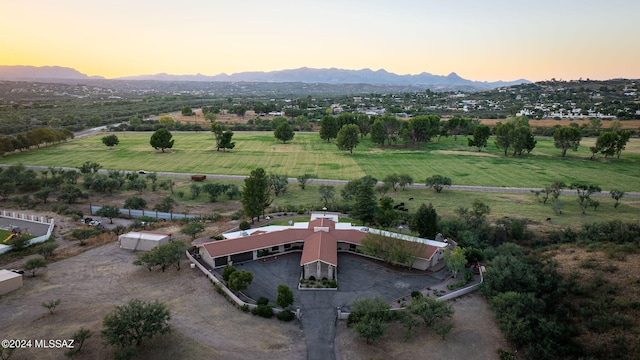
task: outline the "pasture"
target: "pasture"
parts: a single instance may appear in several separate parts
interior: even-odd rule
[[[600,154],[595,161],[590,159],[589,147],[594,144],[595,138],[584,138],[577,152],[568,151],[566,158],[560,158],[560,150],[555,148],[551,138],[539,138],[534,152],[518,157],[504,156],[490,138],[488,147],[481,152],[468,147],[466,137],[444,138],[425,144],[417,149],[409,149],[402,146],[379,148],[367,138],[356,147],[353,154],[338,150],[335,144],[320,140],[318,133],[297,133],[291,143],[283,144],[276,140],[271,132],[235,132],[233,139],[237,146],[230,152],[216,151],[213,133],[173,133],[174,148],[164,153],[149,146],[150,133],[117,133],[120,144],[111,149],[103,145],[100,139],[104,134],[83,138],[37,150],[9,155],[2,159],[2,163],[62,167],[79,167],[86,161],[98,162],[104,169],[139,170],[161,172],[246,175],[259,166],[268,172],[293,177],[306,173],[316,174],[316,178],[352,180],[368,174],[380,179],[391,173],[403,173],[411,175],[416,183],[423,183],[427,177],[438,174],[451,178],[454,185],[468,185],[510,187],[543,187],[554,181],[585,182],[601,186],[603,190],[615,189],[640,192],[640,139],[631,139],[620,159],[604,159]]]

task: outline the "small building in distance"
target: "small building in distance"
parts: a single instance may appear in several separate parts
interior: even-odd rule
[[[11,271],[2,269],[4,270],[0,270],[0,296],[21,288],[23,285],[23,277],[21,274]]]
[[[130,232],[119,236],[118,239],[120,246],[119,248],[136,251],[149,251],[156,247],[166,244],[170,241],[171,235],[166,233],[149,231],[139,231],[135,232]]]

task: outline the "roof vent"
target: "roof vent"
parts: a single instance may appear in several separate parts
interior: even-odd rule
[[[326,232],[328,233],[329,231],[329,227],[314,227],[314,232],[318,232],[323,231],[321,232]]]

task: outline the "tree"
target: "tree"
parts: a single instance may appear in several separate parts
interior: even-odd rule
[[[191,107],[189,106],[184,106],[181,110],[181,114],[184,116],[191,116],[193,115],[193,111]]]
[[[150,145],[155,149],[161,149],[162,152],[165,152],[165,149],[170,149],[174,146],[174,141],[172,138],[172,134],[165,128],[160,128],[154,132],[154,133],[151,137],[150,141]]]
[[[556,148],[562,149],[562,157],[565,157],[567,150],[570,149],[577,152],[582,136],[580,130],[575,128],[569,127],[560,127],[555,130],[553,136],[554,140],[554,144]]]
[[[79,198],[88,198],[88,194],[85,193],[80,189],[78,187],[71,184],[67,184],[61,188],[60,192],[57,198],[58,201],[63,201],[69,204],[75,203]]]
[[[232,142],[233,132],[229,130],[226,130],[222,135],[221,140],[218,146],[224,150],[226,152],[227,149],[232,150],[235,146],[235,142]]]
[[[132,299],[127,304],[115,307],[115,310],[105,316],[103,320],[103,327],[101,334],[107,344],[119,346],[121,351],[125,354],[131,355],[132,348],[141,344],[144,340],[151,339],[153,336],[158,335],[171,333],[171,328],[169,322],[171,318],[170,312],[166,305],[158,301],[151,303],[144,302],[138,299]]]
[[[383,146],[386,139],[385,136],[385,131],[384,127],[382,123],[379,119],[376,119],[372,125],[370,131],[371,135],[371,139],[373,142]]]
[[[473,134],[473,138],[468,138],[468,146],[477,148],[479,152],[486,146],[491,132],[490,128],[486,125],[479,125],[475,127]]]
[[[162,272],[165,272],[166,268],[172,265],[178,270],[180,270],[180,261],[188,246],[182,241],[173,241],[154,248],[150,251],[139,254],[136,260],[132,263],[137,266],[144,266],[151,272],[156,266],[161,268]]]
[[[119,208],[115,207],[116,206],[105,205],[100,208],[100,209],[96,211],[96,215],[109,218],[110,222],[110,224],[114,224],[113,223],[112,219],[119,216],[120,212]]]
[[[509,149],[513,149],[513,156],[520,155],[525,150],[530,153],[535,148],[536,142],[535,138],[533,136],[526,116],[522,116],[517,118],[512,119],[505,123],[497,123],[495,128],[496,136],[495,145],[504,151],[504,155],[506,156]]]
[[[614,203],[614,208],[617,208],[619,205],[619,200],[623,197],[625,192],[624,191],[613,189],[615,190],[611,190],[610,192],[612,199],[616,200],[615,205]]]
[[[377,295],[374,299],[358,299],[354,300],[350,307],[353,309],[352,315],[356,320],[354,329],[361,337],[365,338],[368,344],[380,338],[386,331],[386,326],[385,322],[390,319],[390,305]]]
[[[180,232],[186,235],[191,236],[192,239],[195,239],[198,234],[204,231],[204,225],[200,223],[196,222],[190,222],[180,229]]]
[[[351,212],[351,215],[355,218],[361,220],[363,224],[372,222],[374,218],[377,206],[377,202],[375,198],[375,194],[374,185],[376,184],[376,180],[370,176],[366,176],[357,181],[355,196],[355,203]]]
[[[58,246],[58,244],[54,241],[56,240],[48,240],[39,248],[38,253],[44,257],[44,259],[48,259],[52,257],[53,257],[55,249],[56,250]]]
[[[49,310],[50,314],[53,314],[55,309],[61,302],[60,298],[55,300],[51,300],[47,302],[44,302],[40,305],[43,307]]]
[[[389,263],[404,265],[408,267],[412,267],[416,259],[416,255],[423,251],[426,245],[419,242],[408,241],[395,237],[389,237],[378,234],[368,233],[362,240],[360,250],[364,253],[371,256],[379,258]]]
[[[461,247],[457,246],[453,251],[446,251],[444,255],[444,260],[445,264],[454,277],[457,277],[457,275],[460,271],[464,270],[464,266],[468,263],[463,250]]]
[[[372,317],[364,317],[355,325],[354,329],[361,337],[365,338],[367,344],[370,344],[380,338],[386,331],[386,324],[380,319]]]
[[[301,175],[297,177],[297,180],[298,184],[302,190],[304,190],[306,186],[310,181],[310,179],[314,177],[315,175],[308,173],[303,174],[305,175]]]
[[[246,290],[253,280],[253,275],[250,271],[242,270],[240,271],[236,271],[229,275],[228,286],[230,290],[235,292],[238,291]]]
[[[112,147],[119,144],[119,140],[117,136],[118,135],[112,134],[110,135],[105,136],[101,139],[103,143],[103,144],[109,147]]]
[[[163,212],[171,212],[176,202],[171,196],[167,196],[162,199],[160,203],[156,204],[153,208],[153,210]]]
[[[287,121],[283,122],[274,130],[274,134],[275,138],[283,142],[284,143],[293,139],[294,135],[294,133],[292,128]]]
[[[79,169],[80,173],[84,174],[97,173],[100,168],[102,168],[102,166],[95,162],[87,161],[82,164],[82,165]]]
[[[131,217],[131,209],[140,210],[144,210],[147,206],[147,201],[144,199],[140,197],[133,196],[126,199],[124,204],[124,208],[129,209],[129,217]]]
[[[230,276],[233,272],[237,271],[234,266],[227,264],[223,269],[222,276],[224,281],[229,281]]]
[[[333,116],[329,115],[325,115],[321,118],[320,125],[320,129],[319,133],[322,140],[327,140],[329,143],[332,139],[337,137],[339,129],[337,121]]]
[[[578,197],[578,204],[584,215],[585,211],[590,204],[590,197],[593,193],[602,191],[600,187],[596,185],[581,183],[572,183],[570,188],[576,190]]]
[[[410,175],[406,174],[401,174],[399,175],[398,184],[403,191],[404,191],[407,186],[409,186],[413,184],[413,179]]]
[[[213,133],[215,137],[216,141],[216,145],[217,151],[219,151],[221,147],[222,136],[224,132],[224,128],[221,124],[213,123],[211,125],[211,130]]]
[[[442,176],[443,175],[433,175],[425,180],[425,183],[427,186],[435,189],[437,193],[440,193],[445,186],[451,186],[452,182],[450,178]]]
[[[451,305],[441,301],[427,297],[419,296],[417,297],[412,297],[408,305],[408,308],[410,312],[420,317],[423,321],[424,325],[428,327],[434,325],[436,322],[450,319],[453,315],[454,311]]]
[[[271,202],[269,194],[269,182],[265,170],[262,168],[256,168],[251,173],[249,177],[245,178],[244,185],[242,202],[245,215],[250,217],[254,224],[254,218],[259,218],[263,213],[265,208],[269,206]]]
[[[411,218],[410,226],[412,231],[416,231],[421,238],[433,239],[438,232],[438,216],[436,211],[430,202],[428,206],[423,203],[416,212]]]
[[[286,285],[282,284],[280,284],[277,289],[277,293],[278,293],[276,300],[276,304],[282,308],[284,309],[293,304],[294,302],[294,294],[292,290]]]
[[[398,190],[397,189],[399,185],[400,180],[400,176],[399,175],[394,173],[395,174],[390,174],[386,176],[383,180],[384,183],[390,185],[394,192]]]
[[[168,130],[172,130],[174,127],[176,122],[175,121],[172,116],[165,115],[160,117],[159,116],[158,123],[165,127]]]
[[[337,147],[341,150],[349,150],[352,154],[352,150],[358,145],[359,141],[359,130],[357,125],[353,124],[349,124],[342,127],[338,133],[336,140]]]
[[[65,352],[65,356],[72,357],[80,352],[84,342],[93,335],[91,331],[82,327],[74,333],[72,338],[74,341],[74,347]]]
[[[47,263],[45,259],[43,258],[31,258],[26,262],[24,266],[24,270],[28,272],[31,271],[31,277],[35,277],[37,271],[41,269],[43,269],[47,267]]]
[[[330,202],[333,202],[335,199],[335,189],[333,186],[329,185],[320,185],[319,190],[320,197],[323,202],[325,207],[328,207]]]
[[[269,178],[269,187],[272,191],[273,189],[274,194],[276,197],[286,192],[288,184],[288,180],[286,176],[277,175],[273,174],[270,174],[268,180]]]

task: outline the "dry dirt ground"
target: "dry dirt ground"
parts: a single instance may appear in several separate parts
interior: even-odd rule
[[[488,307],[486,301],[483,296],[477,293],[473,293],[451,301],[455,312],[453,317],[454,327],[444,340],[439,336],[424,328],[414,329],[414,335],[408,340],[404,339],[405,329],[400,325],[396,323],[391,324],[383,337],[375,343],[368,344],[350,329],[346,327],[346,322],[340,322],[338,326],[335,344],[340,356],[340,360],[391,359],[419,359],[442,360],[465,359],[498,359],[497,350],[501,348],[506,350],[510,349],[508,344],[497,327],[494,314]]]
[[[306,356],[303,335],[297,323],[283,323],[274,319],[263,319],[238,310],[216,292],[204,275],[198,269],[190,269],[186,260],[182,264],[182,270],[170,269],[164,273],[157,271],[150,272],[144,268],[131,265],[136,255],[128,251],[119,249],[115,241],[70,258],[49,265],[43,273],[33,278],[25,278],[23,288],[0,298],[0,311],[1,337],[15,339],[68,339],[81,327],[92,330],[93,335],[82,347],[83,358],[99,359],[110,358],[114,349],[110,347],[104,347],[99,334],[104,316],[118,306],[133,298],[149,301],[158,300],[167,304],[171,313],[172,334],[160,336],[142,345],[138,359],[275,359],[290,358],[301,359]],[[11,359],[63,359],[63,349],[38,349],[18,349]],[[52,315],[41,306],[42,302],[58,299],[62,302]]]

